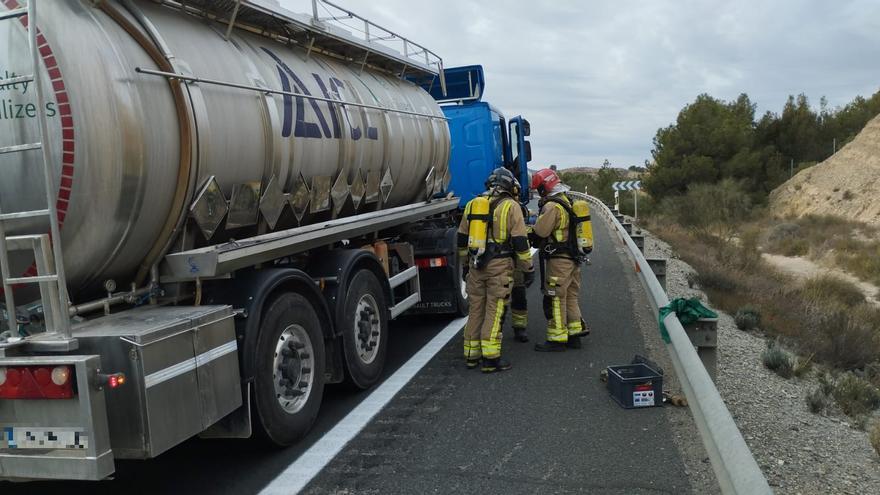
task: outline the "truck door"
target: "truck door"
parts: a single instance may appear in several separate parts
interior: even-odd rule
[[[520,115],[511,119],[508,124],[508,132],[510,147],[510,169],[514,174],[522,186],[520,194],[520,203],[527,204],[530,198],[529,189],[530,178],[527,165],[532,158],[530,142],[526,141],[526,137],[530,135],[530,123]]]

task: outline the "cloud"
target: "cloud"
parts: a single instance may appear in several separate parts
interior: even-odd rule
[[[815,104],[824,95],[832,107],[843,105],[859,94],[866,96],[880,89],[880,67],[870,61],[880,59],[880,45],[875,40],[880,28],[880,2],[865,0],[830,2],[819,0],[736,1],[678,0],[596,2],[555,0],[542,2],[523,0],[416,2],[409,0],[362,2],[336,0],[366,18],[430,48],[444,59],[446,66],[482,64],[486,72],[486,98],[508,116],[523,115],[532,123],[534,167],[554,163],[564,166],[601,164],[606,157],[616,166],[640,164],[649,157],[656,129],[672,124],[681,108],[701,93],[732,100],[745,91],[758,106],[758,113],[781,110],[788,94],[806,93]],[[281,0],[291,10],[311,12],[310,1]]]

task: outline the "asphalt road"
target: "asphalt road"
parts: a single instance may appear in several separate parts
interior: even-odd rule
[[[583,349],[549,354],[535,352],[531,344],[515,343],[507,331],[502,352],[515,366],[510,372],[488,375],[464,367],[460,339],[453,339],[400,393],[307,487],[306,493],[443,493],[508,494],[587,492],[592,493],[678,493],[691,491],[685,468],[673,443],[673,432],[661,408],[624,410],[612,400],[597,376],[606,365],[629,363],[635,353],[643,352],[644,342],[631,308],[648,301],[634,301],[629,285],[636,282],[631,269],[618,255],[604,223],[595,222],[596,248],[590,265],[584,268],[584,290],[581,303],[592,332]],[[544,339],[545,325],[537,283],[529,292],[530,336],[533,342]]]
[[[533,352],[532,343],[543,339],[545,326],[538,283],[530,291],[530,344],[514,343],[508,326],[502,351],[515,367],[506,373],[488,375],[464,368],[460,338],[454,338],[306,488],[305,493],[407,494],[412,493],[682,493],[690,490],[685,468],[672,441],[673,432],[661,408],[625,410],[612,401],[597,375],[606,365],[627,363],[645,347],[632,307],[648,303],[634,300],[629,285],[637,282],[611,242],[606,225],[595,222],[596,248],[590,265],[584,268],[582,306],[593,334],[585,340],[585,349],[549,354]],[[267,450],[248,441],[193,439],[154,460],[119,462],[115,480],[96,483],[54,483],[0,484],[4,494],[65,493],[190,493],[257,493],[370,393],[329,388],[316,427],[304,442],[284,450]],[[421,319],[408,318],[393,323],[386,378],[449,322],[448,318]]]

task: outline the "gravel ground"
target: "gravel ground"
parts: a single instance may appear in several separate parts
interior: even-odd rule
[[[763,336],[738,330],[731,316],[719,311],[718,339],[719,343],[718,388],[740,430],[774,491],[779,494],[857,494],[880,493],[880,459],[869,443],[867,434],[851,424],[852,420],[842,414],[816,415],[807,410],[805,396],[818,384],[813,376],[786,380],[766,369],[761,362],[761,354],[766,347]],[[646,241],[646,256],[667,258],[667,289],[670,299],[680,297],[697,297],[706,303],[707,296],[697,288],[689,288],[686,277],[694,269],[678,258],[670,246],[643,230]],[[701,479],[705,473],[694,473]]]

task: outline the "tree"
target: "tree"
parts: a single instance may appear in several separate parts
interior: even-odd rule
[[[722,178],[725,164],[736,157],[741,161],[740,151],[751,149],[754,141],[754,105],[744,93],[734,101],[727,103],[702,93],[679,113],[676,124],[659,130],[654,140],[654,149],[652,153],[655,163],[642,185],[656,199],[686,192],[689,186],[698,183],[713,183]]]
[[[735,101],[726,102],[702,93],[680,111],[674,124],[658,130],[654,138],[653,161],[642,180],[644,189],[656,200],[683,194],[699,184],[713,184],[729,178],[737,182],[751,197],[753,203],[763,203],[768,193],[789,178],[789,169],[793,160],[801,168],[825,160],[837,149],[854,138],[870,120],[880,113],[880,90],[868,99],[858,96],[843,108],[829,109],[826,98],[821,98],[818,112],[812,108],[806,95],[789,96],[780,115],[768,112],[755,122],[755,107],[746,94],[741,94]]]

